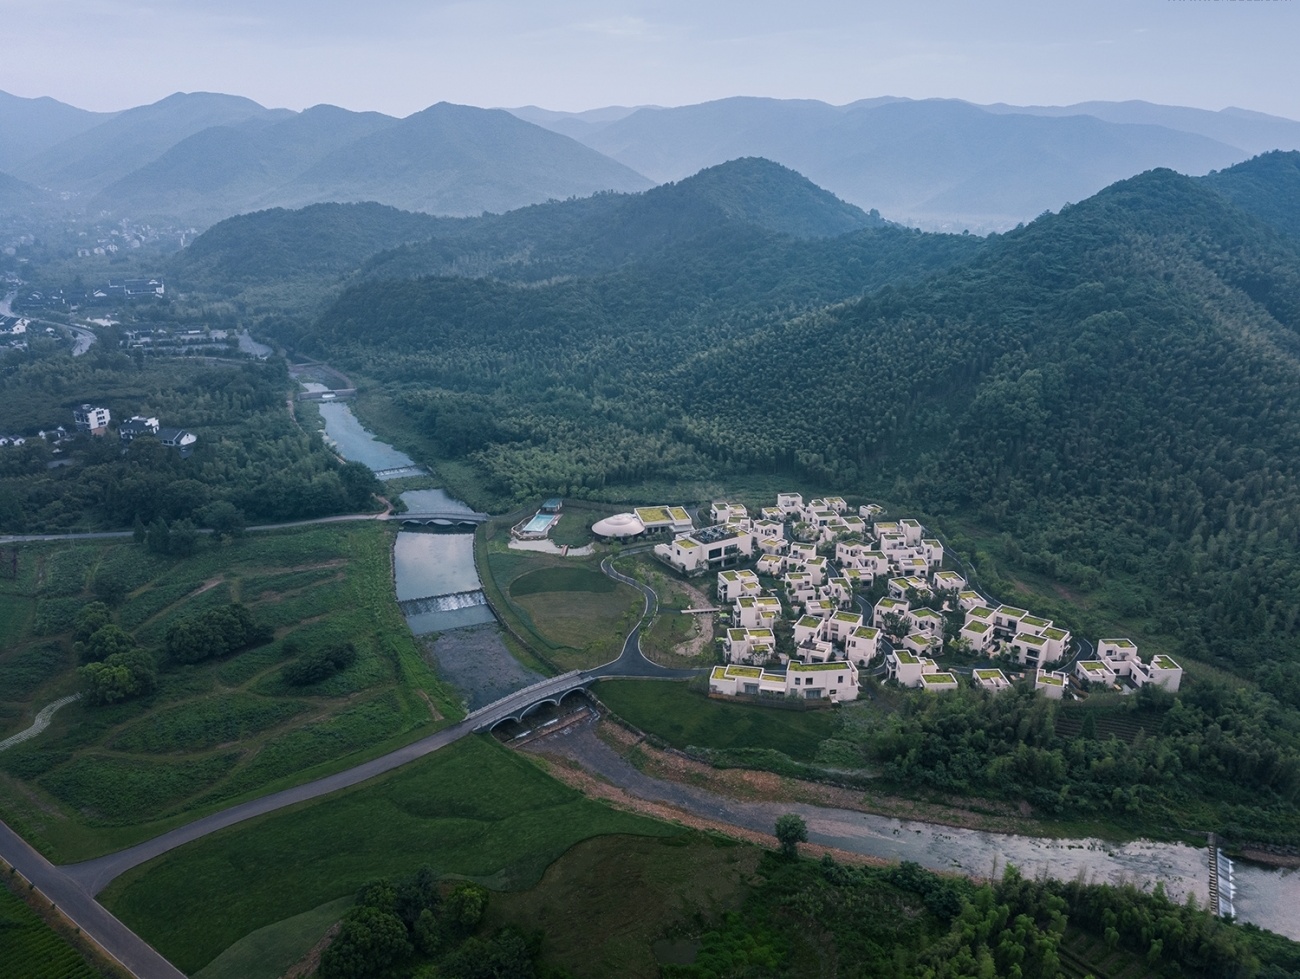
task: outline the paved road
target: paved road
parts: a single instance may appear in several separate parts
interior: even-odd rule
[[[133,974],[141,979],[184,979],[184,974],[104,908],[74,880],[34,850],[5,824],[0,821],[0,855],[48,898],[86,935],[106,950]]]
[[[645,657],[640,647],[640,635],[643,628],[649,624],[658,608],[657,594],[650,587],[629,576],[625,575],[613,568],[611,558],[607,557],[600,564],[601,569],[608,577],[636,588],[645,597],[642,617],[626,638],[618,658],[587,673],[591,678],[614,677],[639,677],[669,679],[685,679],[707,672],[703,669],[676,669],[660,666]],[[648,548],[637,548],[623,553],[638,553]]]

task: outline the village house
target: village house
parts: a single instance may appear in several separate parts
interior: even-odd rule
[[[1041,668],[1036,671],[1034,687],[1036,693],[1040,693],[1050,699],[1061,700],[1069,684],[1069,678],[1067,674],[1058,672],[1050,672]]]
[[[973,671],[973,679],[976,685],[983,689],[995,694],[1010,688],[1010,682],[1002,671],[998,669],[989,668],[987,669],[977,669]]]
[[[862,625],[851,631],[845,638],[844,646],[846,658],[864,667],[877,656],[880,630],[870,626]]]
[[[781,604],[776,596],[739,597],[733,605],[733,617],[737,625],[748,628],[761,628],[770,630],[782,614]]]
[[[109,409],[88,404],[81,405],[73,411],[73,415],[75,426],[78,431],[96,436],[102,436],[106,434],[111,418]]]
[[[808,700],[853,701],[858,697],[858,677],[856,668],[851,662],[839,662],[806,664],[792,661],[784,673],[765,670],[755,667],[733,666],[717,666],[711,672],[709,684],[711,694],[726,696],[793,696]]]
[[[906,622],[906,616],[911,607],[908,601],[886,597],[878,601],[873,610],[872,625],[884,630],[886,617],[893,615],[901,616]]]
[[[728,570],[719,572],[717,579],[717,597],[721,603],[730,603],[743,596],[748,597],[755,597],[762,591],[758,575],[754,571],[746,570]]]
[[[747,531],[724,526],[706,528],[677,537],[671,543],[662,543],[655,546],[653,554],[689,576],[746,560],[754,553],[754,538]]]
[[[760,663],[775,659],[775,634],[771,629],[734,627],[727,630],[723,638],[723,645],[725,657],[729,663]]]

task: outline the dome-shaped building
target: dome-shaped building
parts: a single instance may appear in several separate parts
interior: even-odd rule
[[[645,532],[645,525],[635,513],[626,512],[613,515],[595,522],[592,526],[592,533],[599,537],[607,539],[625,539],[637,536]]]

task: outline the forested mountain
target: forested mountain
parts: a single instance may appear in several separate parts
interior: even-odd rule
[[[1207,175],[1203,180],[1207,185],[1230,200],[1239,207],[1278,229],[1300,239],[1300,152],[1275,152],[1264,154],[1230,168]]]
[[[352,204],[318,204],[296,210],[277,208],[228,218],[201,234],[177,256],[172,270],[187,287],[199,284],[229,291],[245,285],[306,277],[334,278],[357,270],[368,257],[407,241],[419,241],[439,233],[444,226],[461,226],[464,221],[417,214],[374,203]]]
[[[1111,182],[1160,165],[1195,174],[1235,163],[1255,152],[1193,132],[1146,123],[1108,121],[1083,112],[1059,117],[1024,111],[993,111],[958,100],[871,99],[839,107],[816,101],[735,98],[676,108],[644,108],[611,122],[541,120],[656,180],[673,180],[726,159],[754,155],[790,166],[844,199],[865,208],[875,208],[891,220],[928,227],[1002,229],[1093,194]]]
[[[134,215],[167,215],[206,225],[234,214],[270,207],[297,207],[320,202],[376,201],[409,210],[456,215],[503,211],[541,201],[609,190],[641,190],[651,185],[647,179],[573,141],[499,111],[441,103],[401,120],[375,113],[358,113],[323,105],[284,118],[247,120],[237,124],[207,128],[174,145],[156,159],[105,188],[95,200],[96,206]]]
[[[87,130],[111,118],[112,113],[96,113],[71,106],[48,97],[24,98],[0,91],[0,170],[11,170],[20,163],[69,138]]]
[[[94,193],[150,162],[181,140],[212,126],[230,125],[253,119],[275,119],[288,115],[288,110],[269,110],[246,98],[209,93],[176,93],[155,103],[126,110],[25,160],[13,171],[15,175],[37,185],[60,191]]]
[[[868,214],[821,189],[796,172],[766,160],[749,158],[718,165],[674,184],[665,184],[640,194],[602,194],[586,199],[549,203],[443,227],[443,233],[427,243],[410,245],[375,257],[365,268],[370,278],[407,278],[425,274],[492,275],[538,280],[557,275],[588,274],[607,270],[681,244],[698,235],[728,226],[743,226],[798,238],[830,237],[887,223],[874,212]]]
[[[180,141],[156,159],[105,188],[97,197],[97,205],[137,215],[167,215],[206,226],[228,216],[274,205],[275,193],[325,156],[396,122],[393,118],[374,112],[358,113],[323,104],[272,122],[259,118],[232,125],[212,126]]]
[[[1193,179],[1156,170],[983,245],[965,262],[921,283],[893,249],[908,243],[916,257],[964,240],[877,229],[815,242],[728,226],[606,274],[522,289],[504,283],[442,279],[362,285],[347,292],[313,330],[317,350],[392,385],[404,407],[438,432],[447,455],[467,457],[502,497],[626,494],[646,477],[689,479],[752,471],[784,472],[859,492],[884,488],[937,514],[968,517],[1014,536],[1022,562],[1069,584],[1126,583],[1114,597],[1128,615],[1151,617],[1195,654],[1266,667],[1268,657],[1293,650],[1300,612],[1300,247]],[[849,304],[792,315],[887,282],[901,283]]]
[[[333,278],[359,270],[369,279],[408,278],[423,275],[493,275],[532,280],[605,271],[728,225],[805,238],[831,237],[851,231],[886,225],[880,217],[844,203],[797,173],[763,159],[731,161],[682,181],[637,194],[607,193],[470,218],[436,218],[375,204],[316,205],[298,210],[275,209],[227,219],[198,237],[176,260],[173,268],[183,287],[230,291],[244,285],[286,278]]]

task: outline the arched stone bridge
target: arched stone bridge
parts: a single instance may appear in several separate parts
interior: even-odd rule
[[[411,511],[387,516],[388,520],[409,524],[417,524],[427,526],[453,526],[462,525],[475,526],[489,519],[490,514],[457,510],[428,510],[426,511]]]
[[[507,721],[521,722],[526,715],[544,704],[558,705],[569,695],[586,689],[597,677],[583,671],[572,671],[561,675],[544,680],[515,692],[468,715],[464,723],[471,724],[476,733],[486,732]]]

